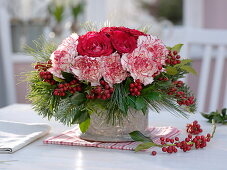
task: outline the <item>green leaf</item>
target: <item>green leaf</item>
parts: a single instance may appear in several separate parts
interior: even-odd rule
[[[167,46],[165,47],[169,50],[173,49],[171,47]]]
[[[125,82],[124,88],[126,92],[128,92],[130,87],[131,86],[129,86],[132,81],[129,77],[128,77]]]
[[[143,97],[147,98],[149,100],[155,100],[160,99],[160,94],[157,92],[149,92],[151,93],[144,94]]]
[[[141,97],[137,97],[136,100],[135,105],[137,110],[140,110],[146,107],[147,105],[145,100],[143,100],[145,99]]]
[[[221,114],[222,112],[223,117],[225,117],[227,112],[227,108],[223,108],[225,109],[222,109]]]
[[[175,45],[174,47],[172,47],[171,51],[174,52],[172,51],[177,51],[179,53],[183,45],[184,44],[179,44]]]
[[[223,117],[219,114],[219,115],[214,116],[213,118],[216,123],[223,123],[224,121]]]
[[[64,80],[62,80],[62,79],[55,76],[53,76],[53,79],[58,82],[64,82]]]
[[[82,104],[86,101],[86,97],[85,94],[81,93],[75,93],[71,98],[72,105],[73,104],[78,105],[78,106]]]
[[[182,66],[181,69],[193,74],[197,74],[197,72],[190,66]]]
[[[176,75],[178,72],[176,68],[169,66],[170,67],[166,67],[166,73],[170,75]]]
[[[148,107],[144,107],[142,110],[142,111],[144,115],[148,114]]]
[[[140,144],[135,148],[135,152],[138,152],[139,151],[148,149],[154,146],[156,146],[156,144],[152,142],[147,142],[145,143]]]
[[[130,133],[129,132],[130,137],[135,141],[144,142],[153,142],[150,138],[145,136],[139,131],[134,131]]]
[[[174,66],[185,65],[191,63],[193,61],[190,59],[184,59],[180,61],[182,62],[181,63]]]
[[[142,95],[149,93],[154,89],[154,86],[152,85],[148,85],[146,86],[142,89],[141,94]]]
[[[90,118],[87,119],[81,123],[79,125],[81,132],[84,133],[87,131],[90,125]]]
[[[66,80],[67,81],[69,82],[73,80],[74,79],[74,75],[70,73],[64,72],[62,70],[61,74],[62,72],[62,75]]]
[[[136,101],[136,97],[134,96],[127,96],[127,101],[129,106],[136,109],[136,104],[135,106]]]
[[[204,118],[209,119],[211,118],[211,120],[213,116],[208,114],[202,113],[201,114]]]
[[[85,112],[80,110],[76,110],[75,113],[74,117],[71,123],[72,124],[80,123],[79,122],[80,118],[83,114],[87,114]],[[82,122],[83,122],[83,121],[82,120]]]

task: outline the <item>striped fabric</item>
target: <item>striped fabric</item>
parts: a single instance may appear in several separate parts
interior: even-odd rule
[[[76,127],[72,129],[64,132],[59,135],[51,137],[50,137],[42,142],[44,142],[44,144],[56,144],[60,145],[79,146],[93,147],[110,149],[131,150],[134,150],[138,144],[142,143],[140,142],[110,142],[92,142],[81,139],[78,137],[80,133],[80,131],[78,127]],[[174,127],[150,127],[148,129],[150,133],[151,139],[156,143],[160,143],[160,137],[171,138],[176,136],[179,135],[180,132],[181,131]],[[149,151],[149,150],[150,149],[146,150]]]

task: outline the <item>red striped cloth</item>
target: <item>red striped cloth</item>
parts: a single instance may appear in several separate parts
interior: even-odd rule
[[[80,131],[78,127],[76,127],[74,128],[66,131],[56,136],[50,137],[43,141],[46,144],[56,144],[60,145],[79,146],[94,147],[110,149],[130,150],[134,150],[138,144],[142,143],[140,142],[110,142],[92,142],[81,139],[78,137],[80,133]],[[160,143],[160,137],[171,138],[176,136],[179,135],[180,132],[181,131],[174,127],[152,127],[148,128],[148,130],[150,133],[151,139],[156,143]]]

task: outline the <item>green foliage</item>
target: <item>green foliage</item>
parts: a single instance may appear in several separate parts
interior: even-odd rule
[[[183,45],[184,44],[177,44],[171,48],[172,53],[173,51],[177,51],[179,53]]]
[[[152,147],[157,146],[154,142],[147,142],[145,143],[140,144],[135,148],[135,152],[136,152],[148,149]]]
[[[51,42],[46,39],[42,36],[37,40],[34,40],[33,42],[35,46],[35,48],[33,48],[27,45],[24,48],[24,49],[26,53],[27,54],[34,57],[34,59],[38,62],[47,62],[49,60],[50,56],[52,53],[57,47],[57,45],[53,42]]]
[[[153,142],[150,138],[145,136],[139,131],[134,131],[130,133],[129,132],[130,137],[135,141],[142,142]]]
[[[90,118],[87,119],[79,124],[80,129],[82,133],[85,133],[88,129],[90,125]]]
[[[71,9],[72,14],[74,18],[74,19],[78,19],[77,18],[81,12],[82,13],[84,10],[85,5],[82,1],[82,3],[80,3],[76,6],[73,6]]]
[[[64,10],[65,9],[63,5],[57,5],[53,3],[52,3],[48,6],[48,10],[51,15],[53,15],[53,16],[58,23],[59,23],[63,20],[63,16]]]
[[[27,97],[32,103],[33,105],[33,109],[39,113],[37,114],[43,115],[43,117],[48,117],[49,120],[53,115],[53,114],[56,110],[56,109],[60,102],[60,98],[56,96],[52,95],[53,90],[55,87],[46,82],[41,81],[36,71],[34,71],[27,75],[29,77],[27,78],[30,83],[29,86],[30,91]]]
[[[62,75],[66,80],[68,82],[72,81],[74,79],[74,75],[70,73],[64,72],[62,70],[62,73],[61,71]]]
[[[222,112],[215,111],[217,112],[211,112],[210,114],[202,113],[201,113],[204,118],[208,119],[208,122],[212,123],[212,119],[213,120],[217,123],[227,124],[227,108],[224,108],[220,111]]]
[[[178,71],[175,67],[169,66],[167,67],[166,68],[166,73],[170,75],[175,75],[179,72]]]

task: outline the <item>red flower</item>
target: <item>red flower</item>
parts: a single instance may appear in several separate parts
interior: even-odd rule
[[[109,37],[113,31],[122,31],[128,33],[132,36],[134,36],[137,40],[138,36],[142,35],[146,35],[146,34],[142,32],[135,29],[132,29],[124,27],[103,27],[101,30],[101,32],[103,32],[107,34]]]
[[[109,55],[113,52],[113,50],[110,39],[103,33],[101,32],[88,32],[88,33],[79,37],[78,42],[77,50],[79,54],[80,55],[92,57],[108,56]]]
[[[127,33],[122,31],[113,31],[110,37],[113,47],[120,53],[131,53],[137,46],[137,42],[135,38],[136,37],[134,37]]]

